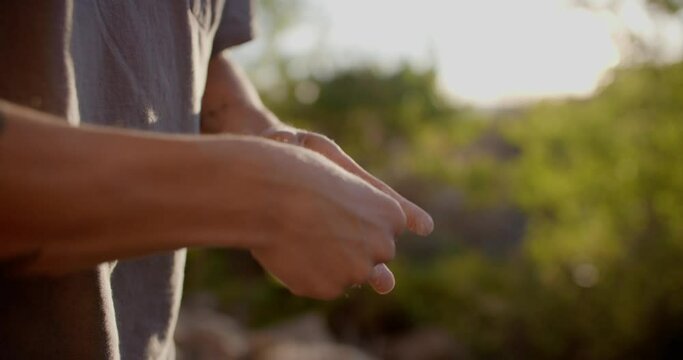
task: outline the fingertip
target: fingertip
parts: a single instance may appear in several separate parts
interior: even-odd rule
[[[421,215],[421,219],[418,223],[417,227],[416,228],[416,233],[421,236],[426,236],[432,233],[434,229],[434,223],[433,219],[428,213],[424,212]]]
[[[432,233],[434,226],[434,222],[431,216],[425,211],[418,206],[410,202],[406,202],[406,214],[408,218],[407,225],[409,230],[420,236],[426,236]]]
[[[379,264],[374,267],[370,280],[368,282],[377,293],[383,295],[387,294],[391,292],[395,286],[395,278],[393,274],[389,268],[384,264]]]

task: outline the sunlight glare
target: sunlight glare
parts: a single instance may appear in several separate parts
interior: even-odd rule
[[[424,0],[419,2],[387,0],[308,1],[309,9],[298,24],[282,34],[278,53],[293,59],[288,65],[289,76],[302,80],[310,75],[329,74],[338,69],[369,62],[391,69],[406,62],[420,68],[434,66],[438,71],[439,81],[446,93],[456,99],[480,107],[510,106],[549,97],[589,97],[603,82],[610,70],[623,60],[623,43],[627,28],[647,35],[652,33],[652,20],[645,12],[644,0],[625,0],[617,15],[575,7],[570,0],[450,0]],[[657,34],[673,60],[683,52],[681,23],[674,21]],[[257,39],[254,45],[249,45],[244,53],[263,47]],[[261,85],[275,81],[260,81]],[[269,74],[260,73],[259,78]]]

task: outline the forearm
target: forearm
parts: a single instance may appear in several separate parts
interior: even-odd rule
[[[264,106],[255,88],[239,66],[229,59],[226,52],[215,56],[210,61],[204,95],[202,101],[202,132],[210,134],[221,133],[231,133],[238,134],[259,135],[268,129],[282,125],[278,119]]]
[[[61,273],[89,267],[106,260],[138,256],[188,246],[214,245],[247,247],[240,232],[248,222],[262,222],[268,220],[267,188],[262,177],[267,171],[259,167],[265,144],[255,139],[222,136],[220,140],[211,137],[195,138],[175,136],[157,136],[95,128],[77,129],[60,124],[44,114],[0,102],[0,239],[0,262],[21,258],[28,259],[23,270],[33,273]]]

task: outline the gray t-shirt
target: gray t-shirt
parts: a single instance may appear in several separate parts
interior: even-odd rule
[[[0,98],[64,117],[73,124],[87,123],[168,133],[198,133],[200,106],[210,57],[223,49],[249,40],[251,36],[250,0],[173,0],[153,1],[131,0],[74,0],[70,1],[10,0],[0,3]],[[173,331],[181,295],[185,252],[181,250],[138,258],[105,263],[93,269],[57,278],[0,278],[0,359],[174,359]],[[12,262],[0,263],[0,270]]]

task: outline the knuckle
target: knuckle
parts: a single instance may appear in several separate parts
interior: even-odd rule
[[[408,220],[405,213],[398,202],[392,198],[391,209],[392,217],[395,233],[399,233],[403,232],[407,225]]]
[[[387,211],[394,215],[393,216],[398,218],[399,214],[403,214],[403,210],[399,202],[394,198],[385,192],[381,192],[382,197],[384,200],[384,205]]]
[[[295,143],[296,138],[295,135],[288,131],[279,130],[281,131],[277,131],[271,135],[269,137],[274,140],[285,143]]]
[[[396,252],[396,245],[394,240],[392,236],[387,236],[382,242],[380,249],[379,247],[377,262],[388,262],[394,259]]]
[[[316,135],[318,135],[318,134],[311,132],[305,131],[301,131],[297,133],[298,141],[302,146],[306,147],[315,146],[317,141]]]
[[[348,285],[362,284],[368,281],[371,276],[373,267],[371,263],[367,263],[362,266],[359,266],[352,276],[350,280]]]

